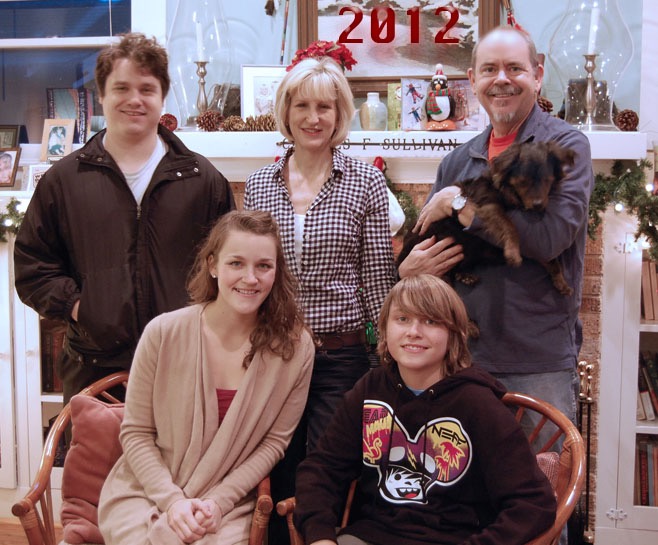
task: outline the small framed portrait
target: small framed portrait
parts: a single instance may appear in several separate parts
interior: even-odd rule
[[[72,151],[73,138],[75,129],[75,119],[45,119],[42,139],[41,156],[41,162],[54,161],[60,159]]]
[[[16,181],[16,175],[18,167],[21,150],[21,147],[12,147],[8,148],[0,148],[0,188],[13,188]]]
[[[41,163],[36,163],[23,166],[23,190],[28,191],[34,191],[44,173],[53,165],[50,163],[45,162]]]
[[[243,65],[241,76],[241,116],[245,119],[249,116],[255,116],[273,113],[274,109],[276,94],[279,85],[286,73],[286,67],[279,65]]]
[[[19,133],[21,126],[19,125],[0,125],[0,148],[13,148],[19,144]]]

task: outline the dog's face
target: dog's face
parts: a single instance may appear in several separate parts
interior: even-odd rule
[[[494,186],[505,194],[505,199],[510,205],[528,210],[542,211],[546,208],[550,192],[554,185],[565,177],[565,167],[574,165],[574,152],[553,142],[529,142],[521,144],[513,144],[492,161],[490,167]]]

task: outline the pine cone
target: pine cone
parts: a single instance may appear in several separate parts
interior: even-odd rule
[[[246,126],[245,122],[241,117],[236,115],[233,115],[226,118],[223,123],[223,131],[244,131]]]
[[[248,116],[245,122],[246,126],[245,131],[272,131],[276,130],[276,121],[273,114],[269,113],[264,115],[259,115],[255,117],[251,116]]]
[[[160,118],[159,123],[164,126],[171,131],[175,131],[177,127],[177,119],[174,115],[169,113],[164,113]]]
[[[219,131],[223,117],[219,111],[213,110],[208,110],[198,116],[197,121],[197,126],[201,129],[205,131],[210,132]]]
[[[639,123],[639,118],[638,114],[634,111],[630,109],[624,109],[617,113],[617,114],[614,118],[614,123],[620,130],[625,131],[636,131],[638,127]]]
[[[537,102],[540,108],[545,112],[550,114],[552,112],[553,108],[553,104],[550,100],[545,97],[540,95],[537,99]]]

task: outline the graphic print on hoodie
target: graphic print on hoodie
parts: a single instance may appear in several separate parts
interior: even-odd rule
[[[459,481],[468,469],[472,459],[472,445],[469,437],[458,420],[449,417],[437,418],[426,423],[413,438],[395,416],[395,412],[387,403],[376,400],[365,400],[363,406],[363,464],[376,468],[379,475],[378,489],[381,495],[386,501],[393,503],[427,503],[427,491],[434,486],[449,486]]]

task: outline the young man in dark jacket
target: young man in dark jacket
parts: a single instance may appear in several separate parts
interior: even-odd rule
[[[68,325],[62,357],[58,363],[58,372],[63,383],[65,403],[85,386],[112,372],[130,367],[136,343],[147,322],[158,314],[185,306],[188,300],[184,287],[195,249],[217,218],[236,206],[228,181],[203,157],[189,150],[173,133],[158,124],[170,83],[166,50],[141,34],[126,34],[121,41],[100,51],[96,67],[96,83],[107,126],[83,147],[58,161],[44,174],[30,202],[15,245],[15,285],[21,300],[45,317],[65,321]]]
[[[384,545],[392,543],[399,545],[522,545],[546,530],[554,522],[556,506],[555,496],[512,412],[499,400],[507,390],[486,371],[471,367],[467,345],[468,318],[461,299],[446,283],[432,275],[424,274],[403,279],[390,291],[380,314],[378,351],[384,365],[368,373],[348,392],[318,445],[301,464],[297,472],[295,522],[307,545]],[[350,481],[359,478],[349,524],[337,535],[336,528]]]

